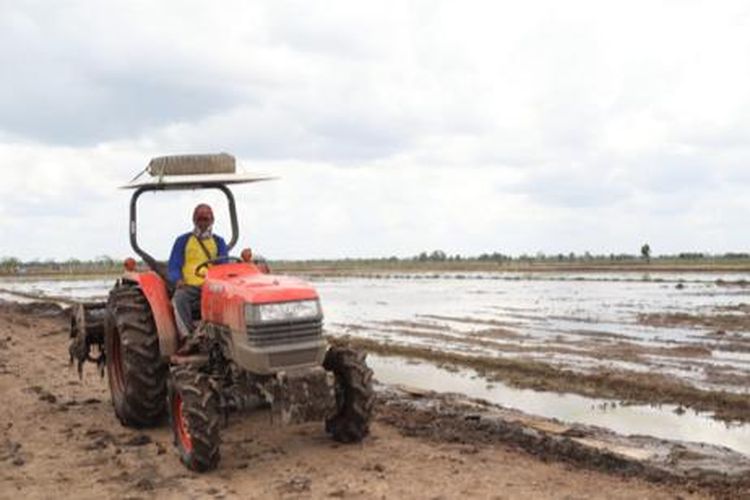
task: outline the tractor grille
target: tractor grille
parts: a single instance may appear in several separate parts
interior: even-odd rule
[[[319,340],[322,336],[322,319],[315,319],[313,320],[277,323],[261,325],[249,325],[247,329],[249,344],[255,347],[261,347],[277,345],[292,344],[301,342]]]

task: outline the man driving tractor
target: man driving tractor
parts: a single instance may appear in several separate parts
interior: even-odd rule
[[[78,361],[79,373],[85,361],[92,361],[106,371],[115,415],[123,425],[136,428],[159,425],[168,413],[179,458],[190,471],[206,472],[216,468],[220,459],[220,421],[230,413],[257,409],[266,402],[276,423],[291,424],[324,420],[326,432],[336,441],[344,443],[360,442],[368,435],[375,396],[372,383],[373,372],[365,363],[365,354],[346,345],[329,346],[323,334],[323,315],[317,290],[300,279],[271,273],[267,266],[246,247],[241,258],[228,256],[240,237],[235,198],[228,186],[270,180],[263,176],[236,173],[234,156],[223,154],[167,156],[152,159],[146,170],[152,178],[132,180],[125,188],[134,189],[130,203],[129,231],[131,247],[149,268],[139,270],[133,257],[123,261],[124,273],[111,289],[106,303],[79,303],[71,320],[70,359]],[[137,203],[142,193],[215,188],[226,196],[231,235],[227,242],[212,233],[214,217],[211,207],[202,203],[193,210],[193,230],[176,238],[166,272],[162,264],[138,244]],[[98,358],[91,355],[92,347],[100,351]]]
[[[173,295],[172,302],[175,313],[175,322],[179,333],[180,343],[184,344],[184,348],[189,348],[185,341],[191,337],[194,329],[193,324],[193,313],[198,314],[200,310],[201,288],[206,276],[197,271],[198,266],[207,261],[227,256],[227,246],[223,238],[212,233],[214,218],[212,210],[208,204],[200,204],[195,207],[193,214],[194,230],[180,236],[176,239],[171,252],[168,265],[168,277],[175,290]]]

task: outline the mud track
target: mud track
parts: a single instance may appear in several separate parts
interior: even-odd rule
[[[90,366],[81,381],[67,363],[67,317],[55,305],[0,305],[0,498],[189,498],[445,498],[468,497],[491,498],[605,498],[706,498],[714,495],[739,498],[750,495],[748,457],[714,448],[644,439],[633,441],[596,429],[560,424],[462,398],[380,387],[377,419],[371,436],[362,445],[344,446],[331,442],[316,423],[286,428],[272,426],[267,411],[232,417],[223,435],[222,461],[218,470],[205,476],[188,472],[179,464],[167,427],[137,431],[120,426],[113,414],[106,384]]]

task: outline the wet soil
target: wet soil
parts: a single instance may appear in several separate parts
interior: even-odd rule
[[[458,340],[456,334],[451,332],[449,326],[401,321],[378,321],[380,332],[393,333],[415,338],[454,344],[462,343],[474,347],[482,347],[505,352],[526,353],[552,353],[599,359],[607,359],[619,361],[631,361],[647,363],[648,356],[684,358],[708,358],[713,355],[710,346],[697,344],[669,346],[651,346],[629,341],[629,337],[603,332],[575,332],[582,337],[590,337],[583,340],[568,339],[561,335],[546,346],[524,341],[533,340],[531,336],[522,334],[507,328],[497,328],[479,329],[471,332],[461,333]],[[479,324],[491,324],[496,322],[466,319],[466,323]],[[349,324],[343,326],[355,331],[357,326]],[[443,319],[446,317],[430,316]]]
[[[750,397],[745,394],[703,390],[676,379],[672,376],[655,373],[643,373],[620,370],[598,370],[592,373],[584,373],[533,360],[520,358],[503,358],[474,355],[470,356],[424,347],[387,343],[360,337],[338,337],[329,339],[334,343],[349,343],[363,350],[384,355],[395,355],[431,361],[440,365],[454,365],[473,368],[490,380],[500,381],[514,387],[557,392],[569,392],[592,397],[619,399],[631,403],[676,404],[702,411],[712,412],[716,418],[729,421],[750,422]]]
[[[707,489],[717,496],[732,497],[745,495],[750,492],[750,457],[721,448],[694,443],[665,441],[645,436],[630,436],[626,438],[600,428],[575,424],[565,424],[555,420],[543,419],[457,395],[438,395],[416,391],[411,399],[400,395],[382,398],[381,419],[396,427],[406,436],[416,436],[439,442],[449,441],[468,446],[467,453],[475,451],[478,444],[510,444],[543,460],[559,460],[586,469],[603,471],[625,477],[638,477],[661,483],[688,485],[688,490]]]
[[[639,323],[649,326],[665,327],[685,327],[710,329],[716,331],[739,331],[750,332],[750,315],[746,309],[747,305],[726,306],[721,310],[729,310],[738,312],[733,314],[693,314],[681,312],[679,313],[658,313],[642,314],[638,315],[638,319]],[[747,340],[750,344],[750,335],[748,335]]]
[[[80,381],[67,361],[67,318],[60,308],[0,304],[0,498],[173,498],[445,498],[468,497],[493,498],[705,498],[716,494],[739,498],[750,492],[737,478],[748,474],[734,454],[726,458],[718,480],[710,467],[686,467],[694,474],[686,482],[679,466],[655,474],[631,452],[600,450],[602,440],[585,427],[564,427],[549,421],[502,413],[500,409],[443,396],[382,390],[371,436],[362,445],[344,446],[329,441],[318,423],[284,428],[272,425],[268,413],[259,411],[245,417],[233,416],[223,434],[222,461],[218,470],[204,476],[186,471],[178,461],[168,428],[130,429],[120,426],[113,414],[106,384],[91,366]],[[675,465],[696,452],[669,445]]]

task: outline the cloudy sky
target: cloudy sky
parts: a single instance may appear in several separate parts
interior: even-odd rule
[[[278,180],[235,189],[240,202],[241,243],[271,258],[406,256],[436,249],[467,255],[483,253],[636,252],[647,241],[656,253],[749,251],[750,243],[750,3],[744,1],[383,1],[379,2],[41,1],[0,0],[0,218],[3,232],[0,255],[32,259],[130,255],[126,221],[130,193],[117,189],[145,167],[151,157],[165,154],[227,151],[237,156],[241,170],[279,176]],[[221,207],[220,198],[192,191],[181,195],[146,195],[141,213],[143,242],[157,254],[166,254],[175,235],[189,229],[191,206],[205,199]],[[225,211],[218,210],[217,230],[226,233]]]

